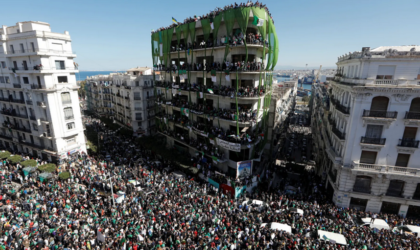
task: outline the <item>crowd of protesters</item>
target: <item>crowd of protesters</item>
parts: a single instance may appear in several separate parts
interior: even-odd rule
[[[3,249],[203,249],[398,249],[419,249],[419,241],[415,236],[393,228],[406,224],[419,225],[419,220],[388,214],[378,214],[337,207],[331,203],[323,192],[324,176],[318,176],[312,171],[307,171],[297,179],[287,176],[292,169],[268,165],[265,172],[255,176],[258,183],[256,188],[235,199],[231,194],[224,193],[197,176],[177,175],[168,170],[176,168],[175,164],[159,157],[130,137],[118,136],[97,121],[93,121],[89,126],[97,131],[107,135],[100,143],[98,153],[92,154],[81,152],[71,155],[59,167],[71,173],[71,177],[65,181],[55,177],[53,181],[43,182],[37,177],[23,174],[21,165],[4,160],[0,166],[1,194],[0,244]],[[213,177],[218,168],[202,154],[191,156],[191,164],[199,169],[199,173],[223,183],[239,186],[239,181],[224,175]],[[378,230],[374,228],[357,226],[354,221],[358,217],[373,217],[385,219],[392,230]],[[347,247],[315,236],[316,229],[343,234],[347,240]],[[268,229],[260,224],[271,222],[285,223],[292,227],[292,233]],[[265,206],[257,207],[248,205],[247,199],[256,199],[264,202]],[[11,153],[24,155],[25,159],[33,158],[41,165],[41,159],[16,152]],[[303,216],[293,212],[295,208],[303,209]],[[11,185],[18,178],[20,185]]]
[[[264,8],[272,20],[272,16],[268,8],[265,4],[263,4],[258,1],[254,3],[251,1],[247,1],[247,3],[243,3],[237,4],[235,1],[235,4],[227,5],[223,8],[218,7],[213,11],[212,11],[207,14],[201,16],[197,16],[191,17],[185,19],[184,22],[178,22],[174,23],[169,26],[160,28],[155,31],[151,32],[154,33],[168,29],[170,29],[178,26],[184,24],[189,23],[196,22],[199,20],[209,18],[213,18],[223,12],[227,10],[243,7],[255,7]],[[273,22],[274,24],[274,19]]]
[[[247,63],[243,60],[241,61],[234,61],[236,62],[224,61],[223,63],[217,62],[209,63],[208,61],[205,65],[201,63],[195,63],[191,64],[189,63],[185,63],[179,67],[179,70],[198,71],[205,71],[208,73],[212,71],[235,72],[237,71],[242,72],[258,72],[262,69],[264,69],[264,63],[253,61],[248,61]],[[164,71],[169,73],[171,71],[177,73],[178,68],[174,63],[171,67],[167,67],[163,64],[159,64],[154,67],[154,70],[159,71]]]

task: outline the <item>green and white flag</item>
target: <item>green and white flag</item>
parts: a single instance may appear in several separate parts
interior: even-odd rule
[[[182,107],[180,111],[182,112],[180,113],[186,116],[189,117],[189,109],[183,108]]]
[[[263,19],[259,19],[258,17],[254,16],[253,26],[254,25],[259,26],[263,26],[265,20]]]

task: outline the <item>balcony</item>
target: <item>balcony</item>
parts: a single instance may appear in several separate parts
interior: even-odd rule
[[[72,101],[70,100],[65,100],[67,101],[62,101],[62,105],[71,105],[72,103]]]
[[[32,100],[26,100],[26,104],[29,105],[33,105],[33,104]]]
[[[46,89],[40,85],[32,84],[30,85],[31,89]]]
[[[360,143],[366,144],[370,144],[385,145],[386,139],[387,138],[373,138],[365,137],[361,137],[361,141]]]
[[[35,121],[36,121],[36,117],[34,116],[29,116],[29,119]]]
[[[420,168],[411,168],[394,166],[386,165],[380,165],[372,164],[360,163],[356,161],[354,161],[350,168],[354,171],[363,172],[387,174],[395,175],[416,176],[420,176]]]
[[[21,84],[15,83],[13,85],[14,88],[22,88]]]
[[[128,100],[130,98],[127,96],[123,97]]]
[[[43,102],[39,102],[38,100],[37,105],[44,108],[46,107],[46,104]]]
[[[28,116],[25,114],[18,114],[14,112],[1,111],[1,114],[9,116],[11,116],[15,117],[28,119]]]
[[[420,140],[419,142],[419,140],[403,138],[404,139],[400,139],[399,142],[398,146],[401,147],[418,148]]]
[[[398,118],[397,117],[398,112],[396,111],[382,111],[368,110],[364,110],[363,115],[363,117],[381,118],[394,119]]]
[[[141,107],[135,107],[134,110],[139,111],[143,110],[142,109]]]
[[[345,133],[340,131],[334,126],[332,128],[332,132],[341,140],[345,140]]]
[[[405,119],[420,120],[420,112],[406,112],[404,120]]]
[[[136,97],[135,95],[134,100],[141,100],[141,97]]]
[[[65,116],[65,120],[69,120],[74,119],[74,115],[69,115],[71,116]]]
[[[346,107],[339,103],[335,103],[334,105],[337,110],[344,114],[350,114],[350,107]]]
[[[366,86],[370,86],[381,87],[385,85],[396,86],[414,86],[419,85],[419,80],[396,79],[362,79],[354,78],[336,77],[333,81],[338,82],[341,84],[349,85]]]

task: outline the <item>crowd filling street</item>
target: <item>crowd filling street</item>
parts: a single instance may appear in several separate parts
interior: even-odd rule
[[[237,197],[222,192],[198,175],[210,176],[218,169],[212,162],[199,154],[191,157],[191,165],[199,169],[198,174],[182,173],[173,162],[161,158],[153,152],[140,145],[132,138],[108,134],[106,138],[99,146],[99,153],[91,154],[84,152],[69,156],[52,175],[52,179],[42,180],[34,173],[25,173],[21,164],[13,164],[6,159],[1,163],[1,194],[0,245],[4,249],[222,249],[419,249],[418,236],[400,228],[404,225],[420,225],[416,218],[404,218],[391,214],[379,214],[337,207],[329,201],[324,193],[322,177],[318,177],[311,169],[298,178],[287,178],[292,169],[267,164],[262,171],[254,172],[257,183],[256,188]],[[319,234],[320,230],[344,235],[346,244]],[[249,179],[241,180],[222,176],[219,181],[239,185],[250,185]],[[107,133],[107,128],[98,120],[92,120],[88,126],[98,132]],[[385,220],[390,229],[372,226],[379,219]],[[42,160],[8,149],[4,149],[28,159],[32,158],[42,165]],[[72,176],[65,180],[58,178],[58,172],[67,170]],[[359,218],[374,218],[366,225],[358,225]],[[274,176],[280,177],[277,183],[271,182]]]

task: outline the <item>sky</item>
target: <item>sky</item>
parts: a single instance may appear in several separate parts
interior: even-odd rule
[[[164,0],[152,1],[138,0],[134,1],[120,0],[84,0],[61,1],[43,0],[34,1],[18,0],[16,1],[3,1],[0,25],[12,26],[21,21],[42,21],[50,24],[53,32],[62,33],[69,30],[72,41],[72,46],[77,55],[75,59],[81,71],[98,70],[124,70],[135,67],[152,66],[150,35],[151,31],[171,24],[172,16],[181,22],[187,17],[206,14],[216,7],[222,7],[235,2],[218,0],[206,1],[196,1],[190,0],[172,1]],[[349,52],[360,51],[362,47],[370,47],[420,44],[419,19],[420,0],[266,0],[262,2],[267,5],[273,17],[279,41],[279,57],[276,69],[298,69],[305,68],[307,63],[309,68],[329,67],[334,68],[337,57]]]

